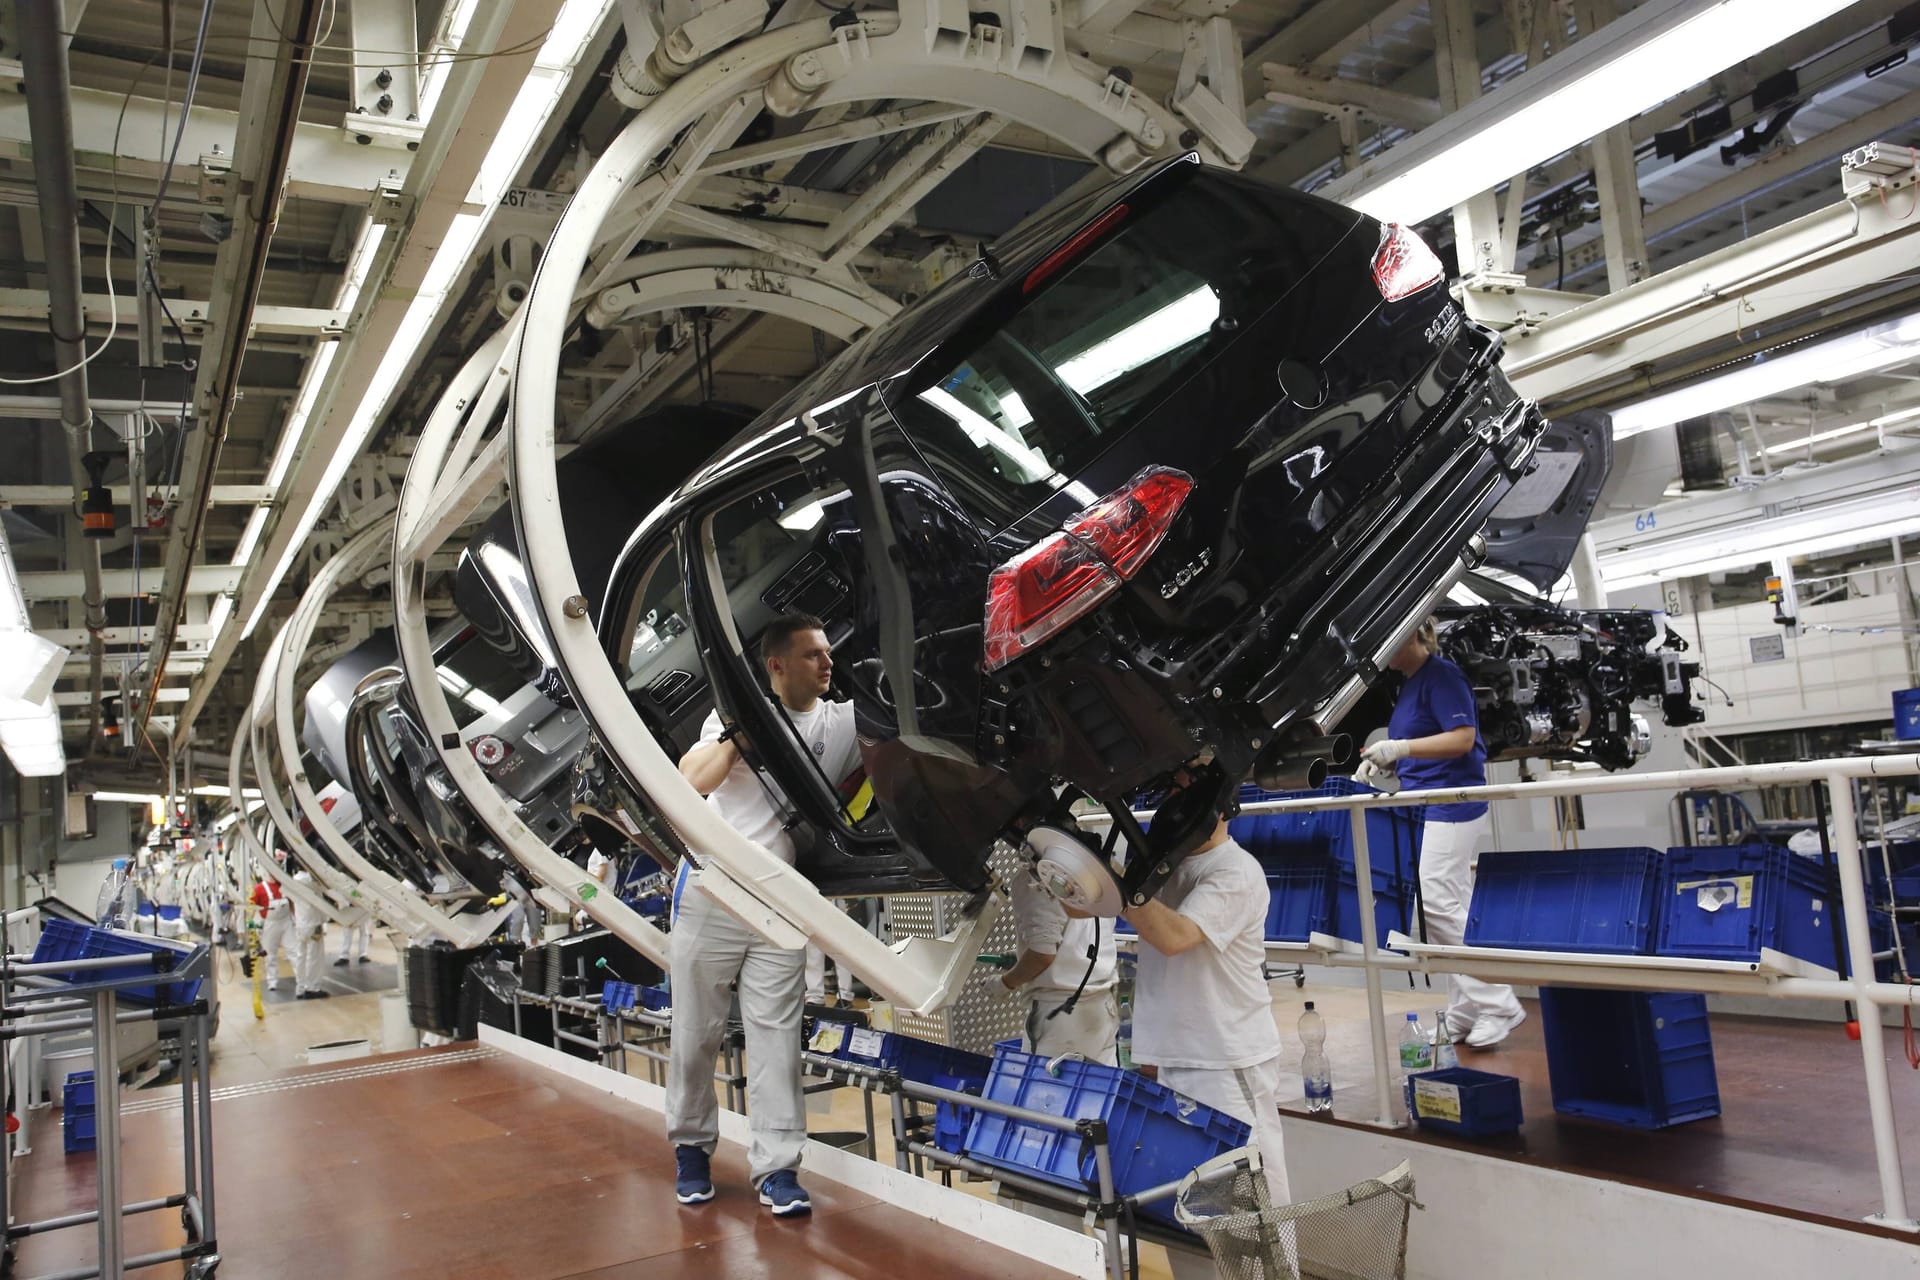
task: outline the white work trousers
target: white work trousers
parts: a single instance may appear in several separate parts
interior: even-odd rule
[[[296,938],[294,951],[296,991],[311,991],[319,989],[321,971],[324,960],[324,928],[316,926],[307,929]]]
[[[1120,1019],[1113,988],[1085,990],[1072,1010],[1055,1013],[1074,993],[1051,988],[1029,988],[1031,1003],[1024,1031],[1024,1043],[1028,1051],[1051,1058],[1075,1053],[1089,1060],[1111,1066],[1118,1066],[1117,1041]]]
[[[1241,1069],[1159,1068],[1159,1083],[1196,1101],[1244,1121],[1251,1126],[1250,1144],[1259,1152],[1266,1175],[1270,1203],[1277,1206],[1291,1202],[1279,1108],[1280,1084],[1280,1059],[1276,1057],[1265,1062]],[[1169,1248],[1168,1257],[1173,1280],[1206,1280],[1217,1275],[1210,1255]]]
[[[293,969],[298,984],[298,958],[293,947],[293,911],[289,906],[268,913],[260,932],[260,960],[268,989],[276,989],[279,976],[279,959],[284,953],[289,968]]]
[[[370,946],[371,920],[366,919],[355,925],[346,925],[341,927],[341,937],[338,959],[345,962],[357,956],[366,957]]]
[[[816,946],[810,944],[805,947],[805,994],[808,1001],[818,1004],[824,1002],[826,993],[826,976],[830,966],[835,976],[836,992],[843,1001],[851,998],[850,984],[846,981],[846,972],[837,962],[831,961],[825,952]]]
[[[1438,945],[1463,945],[1479,850],[1492,830],[1489,813],[1462,823],[1427,818],[1423,823],[1420,862],[1421,888],[1427,939]],[[1450,1001],[1446,1017],[1456,1034],[1464,1034],[1478,1017],[1491,1014],[1512,1018],[1520,1013],[1520,1007],[1510,987],[1456,974],[1449,977]]]
[[[670,939],[672,1018],[666,1108],[668,1140],[674,1145],[693,1145],[712,1153],[719,1138],[719,1111],[713,1076],[730,1009],[729,984],[736,980],[746,1041],[747,1101],[751,1132],[750,1177],[756,1187],[770,1173],[799,1167],[807,1134],[801,1080],[801,1027],[804,993],[803,951],[772,946],[737,921],[692,884],[681,893]]]

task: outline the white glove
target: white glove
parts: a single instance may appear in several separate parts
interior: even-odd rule
[[[1362,759],[1352,774],[1353,781],[1377,790],[1386,790],[1385,784],[1394,779],[1396,775],[1392,769],[1379,767],[1363,755]]]
[[[1406,740],[1388,738],[1365,746],[1361,753],[1365,761],[1384,771],[1393,771],[1394,763],[1410,755],[1410,743]]]

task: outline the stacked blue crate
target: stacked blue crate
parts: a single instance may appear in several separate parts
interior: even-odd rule
[[[1557,1111],[1638,1128],[1662,1128],[1721,1114],[1708,1015],[1704,995],[1546,987],[1540,990],[1540,1006],[1554,1106]]]
[[[1764,947],[1830,968],[1836,965],[1835,931],[1839,929],[1839,901],[1831,889],[1829,871],[1822,862],[1771,844],[1676,848],[1668,852],[1666,886],[1659,912],[1656,954],[1664,956],[1755,961]]]
[[[1349,810],[1329,810],[1241,816],[1229,824],[1233,838],[1269,868],[1270,890],[1284,891],[1287,900],[1273,904],[1269,918],[1269,939],[1304,942],[1308,932],[1321,932],[1356,942],[1361,938],[1360,901]],[[1412,933],[1421,826],[1417,809],[1394,807],[1364,811],[1378,939],[1383,942],[1392,929]],[[1241,788],[1241,803],[1377,793],[1370,787],[1337,776],[1317,790],[1268,792],[1250,785]],[[1316,869],[1325,872],[1324,888],[1312,879]]]
[[[1597,954],[1647,954],[1652,944],[1664,862],[1652,848],[1629,847],[1587,850],[1487,852],[1480,855],[1465,936],[1468,946]]]
[[[63,1087],[62,1108],[63,1151],[68,1154],[96,1150],[96,1096],[93,1072],[76,1072],[68,1076]]]

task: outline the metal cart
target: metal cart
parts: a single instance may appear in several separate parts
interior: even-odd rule
[[[0,1221],[6,1221],[3,1268],[11,1276],[16,1242],[28,1236],[91,1224],[97,1228],[98,1256],[95,1267],[47,1274],[38,1280],[117,1280],[129,1271],[172,1261],[187,1261],[186,1275],[194,1280],[212,1276],[219,1263],[215,1229],[209,1047],[211,1033],[208,992],[213,984],[210,948],[199,944],[177,964],[173,954],[140,955],[69,959],[37,964],[17,955],[0,959],[0,1048],[22,1038],[90,1028],[97,1071],[96,1108],[98,1208],[33,1222],[12,1223],[11,1147],[0,1160]],[[184,1186],[178,1194],[123,1204],[120,1162],[120,1105],[116,1064],[118,1029],[122,1024],[176,1020],[180,1023],[180,1077]],[[179,1247],[128,1258],[124,1250],[123,1217],[178,1208],[187,1243]],[[125,989],[154,986],[156,973],[164,973],[169,986],[199,980],[200,997],[187,1004],[129,1005],[122,1000]],[[0,1051],[0,1096],[11,1096],[7,1053]],[[125,976],[88,978],[109,970]]]

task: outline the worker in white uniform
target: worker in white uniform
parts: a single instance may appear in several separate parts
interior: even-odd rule
[[[359,963],[370,963],[369,951],[371,931],[371,915],[356,924],[344,925],[341,930],[340,946],[334,967],[346,967],[356,952]]]
[[[1030,1003],[1023,1034],[1023,1048],[1051,1058],[1070,1053],[1107,1065],[1118,1065],[1117,1044],[1120,1018],[1115,992],[1117,955],[1112,921],[1071,915],[1066,907],[1048,893],[1028,874],[1013,877],[1012,900],[1018,954],[1014,965],[1000,980],[1009,991],[1024,993]]]
[[[314,899],[310,892],[294,898],[293,915],[294,951],[297,999],[330,998],[331,993],[321,988],[320,977],[324,954],[324,931],[327,914]],[[295,873],[293,880],[310,889],[313,881],[304,869]]]
[[[812,1206],[796,1175],[806,1137],[800,1061],[804,986],[802,949],[775,948],[729,915],[700,889],[684,861],[675,884],[670,966],[673,997],[666,1133],[677,1154],[676,1197],[684,1205],[713,1199],[710,1159],[719,1135],[713,1071],[730,1009],[729,985],[736,982],[746,1039],[748,1111],[752,1136],[749,1173],[763,1203],[778,1217],[809,1213]],[[818,619],[796,613],[774,620],[761,635],[760,652],[773,694],[828,778],[837,783],[854,771],[860,759],[850,704],[825,701],[832,674],[831,646]],[[747,763],[731,730],[715,712],[707,718],[700,741],[680,761],[680,771],[729,825],[778,859],[795,861],[783,793]]]
[[[1131,1046],[1135,1062],[1153,1066],[1161,1085],[1250,1124],[1252,1144],[1261,1156],[1272,1205],[1288,1203],[1288,1182],[1279,1112],[1281,1042],[1263,969],[1269,890],[1261,864],[1231,839],[1224,817],[1207,840],[1180,862],[1156,898],[1122,913],[1140,935]],[[1170,1249],[1169,1259],[1176,1280],[1213,1276],[1212,1260]]]
[[[260,930],[259,962],[263,967],[266,991],[274,991],[278,989],[280,956],[285,955],[289,967],[295,971],[297,987],[298,960],[291,945],[294,929],[292,903],[276,880],[264,877],[256,885],[251,894],[251,901],[257,910]],[[276,853],[276,860],[284,863],[284,854]]]

